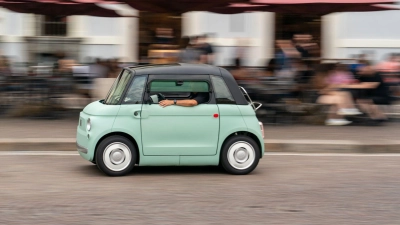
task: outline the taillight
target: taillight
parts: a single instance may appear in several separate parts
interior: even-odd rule
[[[259,122],[260,127],[262,135],[263,139],[264,137],[264,130],[263,123],[261,122]]]

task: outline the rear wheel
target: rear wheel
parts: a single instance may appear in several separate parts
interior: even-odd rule
[[[257,166],[259,161],[260,155],[260,150],[258,146],[255,141],[251,138],[247,136],[241,135],[236,135],[238,136],[233,136],[226,141],[221,152],[221,164],[224,169],[229,173],[239,175],[244,175],[249,173],[254,170]]]
[[[136,149],[129,139],[121,136],[110,136],[103,140],[98,146],[96,153],[96,163],[99,169],[106,174],[110,176],[122,176],[128,174],[133,168],[135,164],[137,158],[137,154]]]

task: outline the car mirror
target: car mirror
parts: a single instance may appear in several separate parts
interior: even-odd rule
[[[159,101],[158,96],[156,95],[151,95],[150,97],[149,95],[148,101],[147,101],[150,106],[152,103],[158,103]]]

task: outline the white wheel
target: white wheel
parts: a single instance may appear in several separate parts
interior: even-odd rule
[[[95,161],[99,169],[109,176],[120,176],[128,174],[133,168],[137,160],[137,152],[134,146],[131,141],[124,137],[115,135],[108,137],[102,141],[97,148]]]
[[[251,144],[242,140],[231,145],[228,151],[228,161],[230,165],[234,168],[238,170],[244,170],[248,168],[252,165],[253,165],[255,158],[255,151]]]
[[[127,168],[130,164],[132,160],[132,157],[131,152],[128,146],[122,143],[118,142],[114,142],[107,146],[103,154],[103,161],[106,167],[112,171],[117,172],[121,171]]]
[[[253,139],[248,136],[242,135],[236,135],[229,138],[225,143],[220,153],[221,155],[221,159],[220,163],[226,171],[232,174],[242,175],[247,174],[254,170],[257,166],[260,158],[260,150],[258,145]]]

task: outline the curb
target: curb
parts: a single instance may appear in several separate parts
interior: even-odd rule
[[[0,151],[67,151],[76,150],[76,139],[74,138],[27,138],[25,139],[0,139]]]
[[[309,153],[400,153],[400,141],[385,141],[378,144],[376,143],[367,143],[358,141],[340,140],[282,140],[264,139],[265,152],[286,152]],[[39,138],[28,138],[26,139],[0,139],[0,151],[76,151],[76,142],[75,138],[49,138],[45,139]]]

